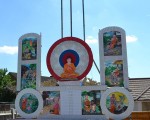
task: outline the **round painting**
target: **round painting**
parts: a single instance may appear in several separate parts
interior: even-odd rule
[[[124,112],[125,112],[128,107],[128,100],[126,96],[127,95],[122,94],[124,93],[118,92],[114,92],[110,94],[109,94],[106,99],[106,106],[109,111],[114,114],[120,114]]]
[[[38,116],[41,111],[43,107],[43,99],[41,94],[37,91],[31,88],[27,88],[19,92],[16,98],[15,103],[15,107],[20,116],[24,117],[25,118],[33,118]]]
[[[30,93],[27,93],[23,95],[20,100],[20,109],[24,112],[28,114],[30,114],[36,111],[38,107],[39,103],[37,97],[34,95]]]
[[[125,88],[117,87],[113,87],[108,89],[104,92],[103,92],[100,103],[102,109],[102,113],[106,115],[108,117],[112,119],[123,119],[129,116],[133,110],[134,106],[134,101],[132,96],[129,91],[128,92]]]
[[[57,80],[62,81],[69,81],[80,80],[86,76],[90,70],[92,66],[93,61],[93,57],[92,52],[89,46],[82,40],[78,38],[72,37],[66,37],[64,38],[63,38],[54,43],[49,50],[47,56],[47,67],[52,76]]]

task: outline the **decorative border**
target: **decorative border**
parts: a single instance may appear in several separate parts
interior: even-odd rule
[[[18,44],[18,48],[19,46],[18,51],[18,65],[17,80],[17,91],[20,91],[21,89],[21,65],[28,64],[35,64],[37,65],[36,70],[36,89],[39,89],[41,81],[41,35],[34,33],[29,33],[22,35],[19,39]],[[22,41],[24,38],[28,38],[26,37],[36,37],[37,39],[37,59],[33,60],[22,60]]]
[[[132,96],[125,88],[117,87],[113,87],[108,89],[104,92],[103,93],[101,97],[101,102],[100,103],[102,110],[103,114],[104,114],[108,117],[114,119],[123,119],[127,117],[132,113],[134,106],[134,101]],[[124,96],[125,94],[127,98],[129,103],[127,110],[123,113],[119,114],[114,114],[109,111],[106,106],[106,100],[108,95],[114,92],[120,92],[124,94]]]
[[[60,39],[52,45],[48,52],[46,61],[47,63],[47,67],[49,71],[56,80],[62,81],[60,77],[54,72],[51,66],[50,59],[52,53],[55,47],[59,45],[61,43],[67,41],[74,41],[79,43],[84,46],[88,53],[89,57],[89,63],[87,69],[82,73],[84,74],[81,74],[78,78],[78,80],[80,80],[86,76],[89,72],[92,66],[93,62],[93,57],[91,49],[84,41],[78,38],[74,37],[66,37],[61,39]]]
[[[101,30],[99,30],[99,48],[100,58],[100,62],[101,78],[101,84],[104,85],[105,85],[105,67],[104,63],[105,61],[114,60],[123,60],[123,73],[124,83],[124,87],[127,88],[129,87],[128,73],[127,60],[127,56],[126,41],[126,36],[125,32],[122,28],[113,26],[111,27],[107,27]],[[117,31],[121,33],[121,37],[122,49],[122,55],[116,56],[104,56],[104,50],[103,39],[103,35],[105,32],[109,32],[110,31]]]
[[[20,115],[25,118],[33,118],[38,116],[43,108],[43,99],[40,93],[37,91],[33,89],[29,88],[28,88],[26,89],[25,89],[20,92],[19,93],[16,98],[15,103],[15,107],[17,111],[19,114]],[[24,112],[20,109],[20,100],[23,95],[27,93],[30,93],[36,96],[38,100],[39,104],[37,109],[34,113],[28,114]]]

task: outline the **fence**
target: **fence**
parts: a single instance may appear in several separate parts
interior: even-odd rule
[[[16,112],[14,108],[14,104],[12,103],[4,102],[0,102],[0,120],[14,119],[15,119],[16,115]]]

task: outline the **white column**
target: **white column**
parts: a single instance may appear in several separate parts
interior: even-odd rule
[[[81,115],[81,91],[79,90],[68,90],[70,91],[65,90],[64,91],[60,91],[60,98],[61,102],[60,100],[61,111],[61,115]]]

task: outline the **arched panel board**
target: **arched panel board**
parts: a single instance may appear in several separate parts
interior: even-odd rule
[[[101,81],[102,85],[106,85],[105,84],[109,87],[115,87],[115,86],[128,88],[129,86],[128,79],[128,75],[127,58],[126,41],[126,37],[125,32],[122,28],[118,27],[107,27],[99,31],[99,45],[100,61],[101,79]]]
[[[41,35],[34,33],[27,33],[29,34],[25,34],[19,38],[18,45],[19,46],[18,51],[18,64],[17,81],[17,91],[24,90],[22,89],[29,88],[38,89],[40,85],[41,77]]]

